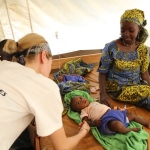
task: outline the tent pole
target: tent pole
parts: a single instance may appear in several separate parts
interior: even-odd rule
[[[7,12],[9,22],[12,33],[13,38],[15,41],[14,33],[13,32],[12,25],[10,19],[10,17],[7,4],[6,0],[4,0],[5,5]]]
[[[0,41],[3,39],[5,39],[4,31],[0,20]]]
[[[33,33],[33,29],[31,21],[31,17],[30,12],[28,0],[26,0],[27,4],[28,11],[30,24],[31,30],[32,34]]]

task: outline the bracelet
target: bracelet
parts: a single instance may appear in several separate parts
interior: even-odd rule
[[[89,130],[85,128],[81,128],[80,131],[84,129],[88,131],[86,132],[89,132]]]

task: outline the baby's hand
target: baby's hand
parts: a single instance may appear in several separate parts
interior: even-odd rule
[[[90,128],[90,127],[88,123],[86,123],[88,122],[84,120],[82,126],[82,128],[84,128],[88,130],[89,132]]]
[[[86,121],[85,120],[79,124],[79,130],[82,128],[84,128],[88,130],[89,132],[90,128],[90,127]]]
[[[94,120],[93,123],[94,126],[99,126],[101,124],[101,120],[99,118],[98,120]]]

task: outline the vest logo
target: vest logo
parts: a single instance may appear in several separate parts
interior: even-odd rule
[[[7,93],[1,89],[0,88],[0,93],[2,96],[6,96]]]

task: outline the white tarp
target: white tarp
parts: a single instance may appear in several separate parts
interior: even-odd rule
[[[53,55],[58,54],[65,53],[71,51],[81,50],[100,49],[104,47],[105,43],[117,38],[120,36],[120,17],[125,10],[128,9],[138,8],[144,10],[146,19],[148,23],[146,27],[150,33],[150,11],[149,0],[0,0],[0,41],[6,38],[10,38],[16,40],[16,41],[26,34],[33,32],[38,33],[42,35],[46,38],[50,45]],[[150,48],[150,37],[146,43]]]

